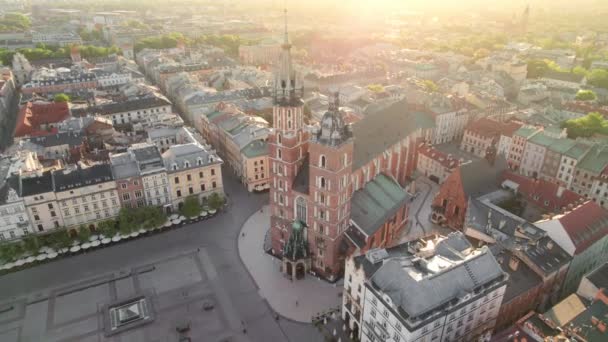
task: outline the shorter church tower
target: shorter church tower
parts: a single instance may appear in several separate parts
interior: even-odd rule
[[[345,251],[341,251],[343,232],[348,228],[350,219],[351,185],[351,179],[353,152],[353,145],[352,130],[350,125],[346,125],[339,107],[339,95],[335,94],[334,101],[324,115],[319,126],[314,128],[309,145],[309,208],[308,219],[309,223],[308,238],[312,270],[317,273],[331,280],[335,279],[340,273],[343,267]]]

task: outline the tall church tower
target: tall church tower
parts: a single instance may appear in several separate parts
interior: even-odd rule
[[[316,126],[313,130],[309,146],[309,213],[308,217],[310,225],[308,239],[312,270],[332,281],[340,274],[344,264],[345,250],[341,250],[343,233],[349,226],[351,199],[351,182],[352,164],[354,143],[351,126],[345,123],[339,107],[339,94],[335,94],[334,100],[320,122],[320,126]]]
[[[306,158],[308,150],[308,133],[304,131],[303,89],[292,66],[290,50],[292,46],[289,42],[287,30],[287,12],[285,9],[285,31],[280,60],[275,74],[273,92],[274,101],[273,114],[273,133],[269,137],[269,159],[271,164],[272,176],[270,191],[271,225],[272,254],[282,256],[285,245],[291,233],[292,225],[296,217],[294,206],[295,199],[292,190],[295,179]]]

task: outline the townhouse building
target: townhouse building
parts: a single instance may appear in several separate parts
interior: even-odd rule
[[[85,167],[72,165],[60,170],[53,171],[53,179],[54,189],[59,211],[63,219],[63,226],[73,232],[83,227],[93,230],[99,222],[117,217],[120,211],[121,205],[116,188],[116,183],[113,177],[111,165],[107,164],[101,164]]]
[[[92,107],[87,110],[92,114],[104,116],[110,118],[114,125],[127,124],[145,121],[149,119],[172,113],[172,103],[162,96],[152,95],[145,95],[128,99],[125,101],[113,102]]]
[[[597,203],[589,201],[561,214],[536,222],[536,226],[543,230],[563,249],[573,258],[561,291],[562,298],[576,291],[582,277],[587,273],[608,260],[608,212]]]
[[[505,190],[498,190],[469,201],[463,232],[472,244],[493,246],[490,249],[509,278],[496,325],[500,330],[514,323],[517,319],[531,310],[543,309],[558,301],[572,258],[546,233],[540,228],[515,214],[499,206],[515,194]],[[517,191],[527,200],[533,201],[539,193],[529,193],[528,191],[538,191],[543,194],[539,208],[546,208],[543,202],[550,204],[550,211],[559,210],[560,197],[552,196],[546,188],[552,183],[545,183],[530,187],[526,181],[518,178],[509,178],[516,186]]]
[[[136,162],[143,186],[145,197],[146,205],[162,207],[166,211],[171,211],[171,195],[169,185],[169,181],[166,168],[161,154],[155,145],[148,143],[132,144],[128,149],[128,153],[132,159]]]
[[[271,176],[269,167],[269,158],[268,154],[269,150],[268,145],[265,140],[254,140],[241,149],[242,171],[242,177],[243,181],[247,186],[247,191],[262,191],[270,188],[269,180]]]
[[[608,147],[602,144],[594,144],[582,158],[577,162],[573,172],[570,189],[582,195],[588,196],[599,202],[600,205],[605,206],[608,204],[608,198],[606,194],[606,177],[602,175],[608,164]]]
[[[98,84],[97,79],[95,74],[90,72],[76,69],[59,68],[55,69],[43,68],[32,71],[29,82],[22,85],[21,92],[24,94],[35,94],[42,95],[62,93],[80,92],[84,90],[93,91],[97,88]]]
[[[423,143],[420,143],[418,150],[418,156],[416,168],[419,172],[433,181],[439,184],[443,183],[459,164],[464,161],[462,161],[449,154],[444,153],[435,148],[431,145]]]
[[[278,42],[271,40],[264,40],[259,43],[254,45],[247,45],[239,46],[239,58],[242,63],[252,65],[267,65],[275,63],[279,59],[281,51],[281,46]]]
[[[268,122],[262,118],[248,115],[231,105],[220,104],[216,106],[216,110],[199,116],[196,122],[196,126],[203,136],[216,150],[249,191],[260,191],[270,188],[269,181],[271,176],[267,141],[269,136],[272,132],[268,126]]]
[[[506,288],[508,276],[502,269],[490,251],[485,247],[476,250],[464,237],[461,233],[453,233],[447,236],[410,245],[408,249],[409,256],[399,258],[381,258],[382,265],[365,283],[366,288],[363,309],[363,324],[361,330],[361,341],[412,341],[416,340],[443,341],[470,341],[480,339],[489,339],[493,331]]]
[[[556,152],[546,165],[547,178],[554,178],[558,165],[561,153],[571,147],[573,143],[571,140],[565,140],[566,136],[565,131],[556,132],[547,130],[543,130],[528,138],[523,151],[519,172],[524,175],[535,178],[541,176],[541,171],[545,162],[545,158],[552,145]]]
[[[223,162],[220,158],[211,151],[206,150],[203,146],[197,143],[187,143],[189,144],[173,145],[161,155],[166,169],[170,188],[173,209],[180,209],[185,199],[190,196],[196,196],[200,203],[203,203],[206,198],[215,192],[223,195],[223,185],[221,173],[221,166]]]
[[[20,195],[19,177],[15,175],[11,175],[9,169],[11,160],[8,158],[1,158],[0,163],[0,241],[16,239],[33,232],[29,217],[26,211],[23,199]]]
[[[481,158],[485,158],[487,151],[491,150],[492,153],[505,155],[505,152],[510,144],[510,139],[514,132],[519,129],[522,125],[516,122],[502,122],[486,118],[482,118],[471,123],[465,128],[460,147],[463,150],[471,153]]]
[[[576,168],[579,163],[591,149],[592,145],[593,144],[581,141],[576,141],[574,145],[562,153],[557,174],[555,181],[559,184],[569,189],[572,189],[572,185]]]
[[[61,228],[65,225],[59,207],[54,190],[53,181],[53,176],[52,171],[43,171],[28,177],[20,177],[20,184],[21,196],[23,199],[27,213],[33,226],[33,230],[37,233],[41,233],[50,231]]]
[[[519,129],[513,134],[512,140],[507,157],[507,162],[509,167],[514,170],[518,170],[522,164],[522,160],[525,147],[528,139],[538,133],[541,130],[534,127],[524,126]]]
[[[144,184],[141,178],[137,162],[130,153],[125,152],[123,153],[118,153],[110,154],[110,162],[112,169],[112,173],[116,183],[118,197],[122,207],[129,208],[136,208],[145,206],[146,204]]]

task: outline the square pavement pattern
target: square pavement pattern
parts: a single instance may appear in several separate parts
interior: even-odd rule
[[[185,334],[195,341],[238,341],[244,338],[241,333],[241,323],[233,311],[231,300],[217,280],[217,273],[204,248],[152,264],[98,277],[52,290],[46,295],[21,298],[0,302],[0,342],[32,341],[102,341],[133,342],[177,341],[179,335],[175,327],[189,323],[190,330]],[[135,324],[117,333],[108,333],[109,308],[131,299],[143,298],[147,300],[143,307],[150,322],[136,320]]]

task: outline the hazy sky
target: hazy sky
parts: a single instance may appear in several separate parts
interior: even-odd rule
[[[593,10],[593,8],[608,8],[608,0],[501,0],[309,0],[305,1],[295,0],[253,0],[258,2],[270,3],[276,6],[283,6],[286,2],[288,7],[297,7],[301,6],[314,7],[320,6],[325,7],[333,7],[337,9],[340,7],[347,7],[374,10],[392,8],[420,10],[441,9],[479,9],[490,10],[494,9],[499,10],[513,10],[524,7],[529,4],[533,8],[541,9],[564,8],[576,8],[582,10]],[[238,0],[241,1],[251,3],[252,0]]]

